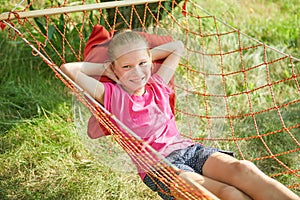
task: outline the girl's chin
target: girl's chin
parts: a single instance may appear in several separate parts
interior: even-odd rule
[[[121,85],[124,90],[128,93],[132,95],[138,95],[136,96],[143,95],[145,91],[145,85],[143,85],[139,87],[136,86],[136,85],[133,87],[127,87],[123,85]]]
[[[134,95],[139,96],[143,95],[145,91],[145,89],[143,86],[142,88],[138,88],[134,89],[131,90],[130,94]]]

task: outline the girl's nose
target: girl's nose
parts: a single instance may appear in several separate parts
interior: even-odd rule
[[[137,75],[142,75],[143,74],[142,70],[140,66],[135,66],[132,70],[133,73]]]

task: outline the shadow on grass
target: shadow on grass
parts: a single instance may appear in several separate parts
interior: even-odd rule
[[[32,50],[21,41],[9,41],[4,32],[0,32],[0,55],[2,59],[0,62],[0,72],[1,76],[0,83],[0,111],[0,133],[4,134],[12,128],[15,124],[22,123],[27,120],[41,115],[42,109],[50,111],[54,111],[57,109],[57,105],[66,101],[67,97],[67,93],[65,87],[60,80],[55,78],[54,74],[50,68],[44,63],[40,57],[36,57],[32,55]]]

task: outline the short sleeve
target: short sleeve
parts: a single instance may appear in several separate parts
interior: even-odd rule
[[[162,88],[164,91],[165,92],[170,95],[170,94],[174,93],[173,92],[168,85],[164,83],[163,79],[157,74],[154,74],[150,77],[153,79],[149,81],[151,82],[152,81],[157,84],[158,84],[158,86]]]
[[[113,91],[115,87],[116,87],[114,83],[106,82],[107,83],[103,83],[104,87],[104,106],[110,113],[112,109],[111,105],[112,107],[111,103]]]

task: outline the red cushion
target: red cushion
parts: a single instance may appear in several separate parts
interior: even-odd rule
[[[108,32],[104,27],[100,25],[96,25],[93,29],[84,50],[84,61],[98,63],[103,63],[108,61],[107,49],[110,39],[113,37],[114,31]],[[89,120],[88,125],[88,130],[87,130],[89,138],[95,139],[105,135],[109,135],[109,132],[98,122],[96,118],[92,115]],[[168,42],[172,41],[172,38],[168,36],[161,36],[147,33],[143,32],[138,32],[145,37],[148,43],[150,48],[152,48]],[[175,111],[175,93],[170,96],[170,103],[173,114]],[[114,82],[106,76],[100,77],[93,77],[102,82]],[[154,61],[154,68],[153,73],[155,73],[159,68],[162,62],[163,61]],[[174,90],[174,79],[173,77],[169,83],[170,88]]]

